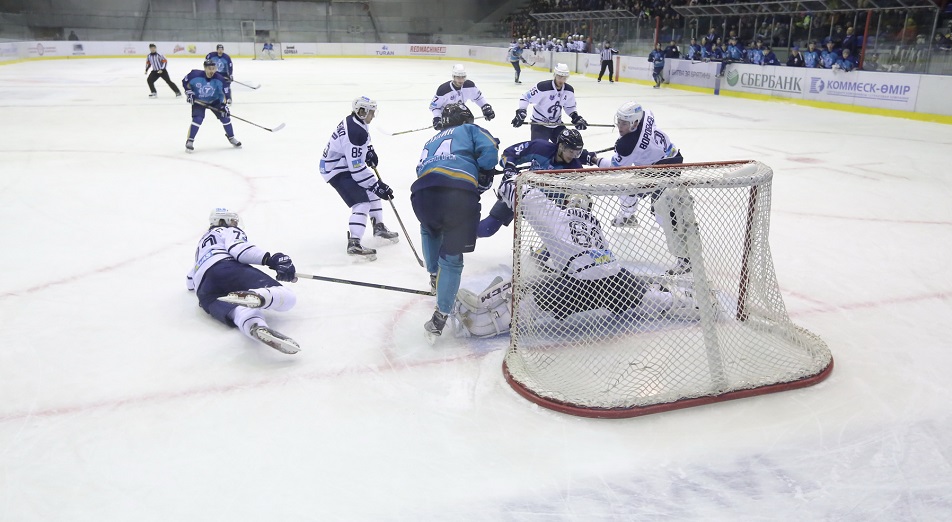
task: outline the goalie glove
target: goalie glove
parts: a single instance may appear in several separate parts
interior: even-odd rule
[[[290,282],[295,282],[295,277],[296,271],[291,259],[288,255],[279,252],[273,255],[266,254],[264,262],[269,268],[276,271],[276,277],[277,281]]]
[[[386,200],[393,200],[393,192],[391,188],[386,184],[381,181],[377,181],[368,189],[380,198]]]
[[[516,114],[511,123],[513,127],[517,128],[524,124],[527,116],[527,111],[524,109],[517,109]]]
[[[482,112],[484,117],[486,121],[490,121],[496,116],[491,106],[487,103],[481,107]]]
[[[365,161],[368,166],[372,168],[377,168],[379,161],[379,159],[372,145],[368,146],[367,153],[365,157]]]
[[[487,170],[480,170],[478,178],[478,192],[481,194],[492,187],[493,179],[497,172],[493,169],[489,169]]]
[[[434,117],[433,120],[433,128],[438,131],[443,129],[443,121],[441,117]]]
[[[570,115],[572,123],[576,129],[581,130],[585,130],[587,127],[587,123],[584,118],[583,118],[576,112],[574,112]]]
[[[186,101],[189,105],[194,104],[194,98],[195,94],[194,91],[190,90],[186,90],[185,93],[186,97]]]

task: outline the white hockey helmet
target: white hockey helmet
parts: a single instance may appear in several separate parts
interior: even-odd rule
[[[226,208],[214,208],[209,215],[209,223],[210,227],[224,226],[239,227],[240,218],[237,212],[232,211]]]
[[[554,71],[554,76],[561,76],[566,78],[570,76],[570,71],[567,65],[562,63],[560,63],[555,66]]]
[[[368,112],[374,112],[375,116],[377,113],[377,102],[365,96],[354,99],[352,106],[352,110],[357,116],[362,118],[366,116]]]
[[[464,79],[468,76],[463,65],[461,64],[455,64],[452,69],[452,78],[458,78],[460,77]]]
[[[592,200],[590,196],[585,194],[569,194],[564,201],[565,208],[577,208],[587,210],[591,210],[592,206]]]
[[[631,101],[623,104],[616,112],[615,120],[616,126],[621,120],[629,123],[632,129],[636,128],[641,122],[644,117],[644,111],[641,105],[636,102]]]

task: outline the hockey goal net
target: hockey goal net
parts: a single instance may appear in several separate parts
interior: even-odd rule
[[[821,338],[791,322],[782,300],[768,244],[772,170],[758,161],[549,172],[527,172],[518,176],[515,201],[512,322],[510,345],[502,367],[508,383],[525,398],[551,409],[581,416],[611,418],[629,417],[808,386],[823,380],[832,370],[834,359]],[[559,237],[575,243],[560,251]]]
[[[259,41],[254,44],[255,53],[254,58],[256,60],[283,60],[282,49],[282,45],[277,42],[267,42]]]

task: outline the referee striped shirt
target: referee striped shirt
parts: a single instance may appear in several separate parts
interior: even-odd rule
[[[166,69],[167,62],[166,58],[162,55],[156,52],[154,52],[147,55],[147,65],[146,69],[147,71],[150,65],[154,71],[159,71]]]
[[[603,48],[600,52],[601,60],[606,61],[606,60],[610,61],[615,53],[619,52],[613,48]]]

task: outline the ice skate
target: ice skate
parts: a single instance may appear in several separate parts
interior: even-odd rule
[[[236,137],[232,136],[228,136],[228,140],[230,144],[237,148],[241,148],[242,144],[241,143]]]
[[[661,291],[670,293],[672,297],[672,302],[670,307],[664,312],[666,316],[676,319],[687,320],[695,320],[699,319],[700,315],[698,304],[691,290],[679,288],[672,285],[661,285]]]
[[[372,217],[371,220],[374,236],[384,239],[396,244],[399,240],[399,234],[391,231],[386,227],[384,223],[378,222]]]
[[[194,148],[193,141],[192,139],[187,139],[185,147],[187,152],[190,153],[194,152]]]
[[[444,314],[437,309],[436,308],[430,320],[425,323],[424,327],[426,340],[432,345],[435,343],[436,339],[440,337],[447,321],[448,314]]]
[[[616,227],[629,227],[633,228],[638,226],[638,221],[634,214],[628,215],[621,213],[612,220],[612,225]]]
[[[360,238],[352,237],[348,231],[348,236],[347,255],[356,256],[360,259],[363,259],[368,261],[372,261],[376,260],[376,251],[377,250],[363,247],[360,242]]]
[[[264,298],[253,291],[237,291],[218,298],[216,298],[220,301],[250,308],[261,308],[264,304]]]
[[[430,291],[431,295],[436,295],[437,293],[437,274],[433,273],[429,274]]]
[[[687,258],[678,258],[677,264],[672,268],[667,271],[667,275],[682,275],[691,272],[692,269],[690,260]]]
[[[296,341],[276,331],[264,326],[258,325],[252,328],[251,332],[252,336],[269,346],[283,353],[290,354],[294,354],[300,351],[300,347]]]
[[[157,93],[150,93],[149,96],[149,98],[157,98]]]

